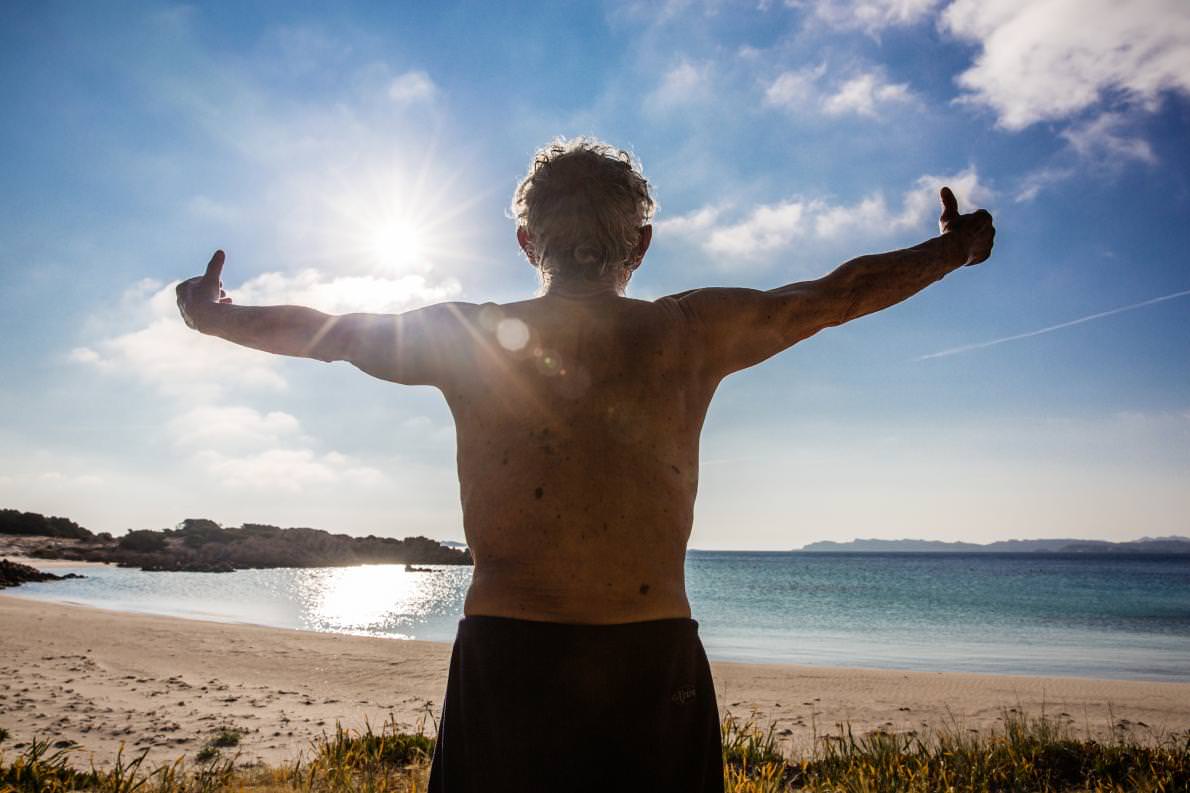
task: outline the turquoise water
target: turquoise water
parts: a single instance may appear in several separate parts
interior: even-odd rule
[[[694,551],[687,557],[687,591],[709,655],[714,659],[904,669],[1190,681],[1190,558],[1040,554],[822,554]],[[341,633],[450,641],[461,612],[471,568],[440,567],[431,573],[410,573],[397,564],[345,568],[250,570],[228,574],[150,573],[109,567],[78,569],[87,579],[24,585],[9,594],[116,609]]]

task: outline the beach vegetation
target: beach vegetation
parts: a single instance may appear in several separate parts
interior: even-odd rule
[[[224,727],[219,729],[213,737],[208,741],[208,745],[218,748],[225,748],[238,746],[241,740],[243,734],[241,730],[233,727]]]
[[[195,755],[195,760],[200,763],[208,763],[220,757],[222,749],[237,747],[240,743],[244,733],[241,729],[231,726],[221,726],[213,733]]]
[[[846,723],[827,734],[814,736],[812,746],[798,756],[786,757],[775,728],[729,715],[722,722],[726,793],[1061,793],[1190,793],[1190,733],[1165,735],[1142,741],[1130,738],[1124,730],[1114,730],[1108,740],[1076,736],[1068,724],[1043,717],[1031,718],[1014,709],[1005,712],[1000,726],[990,732],[973,732],[957,726],[928,733],[871,732],[859,735]],[[220,738],[238,746],[243,734],[230,728],[222,729],[204,746],[211,754],[147,769],[144,752],[128,760],[120,751],[112,767],[83,769],[73,764],[79,750],[56,750],[49,739],[34,739],[12,758],[0,752],[0,793],[56,793],[79,789],[102,793],[288,793],[346,793],[363,790],[375,793],[414,793],[424,790],[435,743],[423,720],[411,733],[404,730],[392,718],[378,729],[347,730],[338,724],[332,734],[323,733],[289,766],[238,765],[238,757],[226,759],[213,744]],[[635,790],[631,780],[625,780],[624,790]]]
[[[151,553],[164,550],[166,546],[165,537],[160,533],[149,530],[131,530],[117,541],[117,548],[121,550],[143,553]]]
[[[849,724],[839,724],[834,732],[814,737],[812,750],[790,760],[773,753],[772,728],[763,731],[750,722],[724,719],[724,737],[726,788],[734,793],[769,793],[800,791],[807,793],[931,793],[935,791],[982,793],[1081,793],[1190,791],[1190,732],[1144,743],[1130,738],[1122,730],[1114,730],[1109,741],[1077,736],[1066,723],[1044,717],[1029,717],[1015,708],[1004,711],[999,728],[976,733],[957,726],[923,733],[872,731],[858,736]]]
[[[147,750],[127,758],[122,745],[111,767],[102,769],[92,765],[85,769],[76,766],[74,753],[68,749],[53,749],[49,740],[35,738],[12,760],[0,755],[0,793],[66,793],[70,791],[91,791],[95,793],[220,793],[234,789],[239,772],[233,761],[217,759],[209,763],[188,766],[182,758],[151,770],[144,767]]]
[[[208,744],[202,746],[195,755],[195,760],[201,763],[205,763],[219,757],[220,753],[218,749]]]
[[[42,515],[38,513],[7,509],[0,509],[0,535],[33,536],[85,540],[94,538],[93,533],[68,518]]]

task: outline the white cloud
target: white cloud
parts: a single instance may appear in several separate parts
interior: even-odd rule
[[[939,190],[944,185],[949,186],[955,195],[961,213],[971,212],[984,205],[995,196],[994,192],[980,181],[975,166],[970,166],[962,171],[948,175],[924,175],[915,181],[915,186],[903,194],[902,207],[895,220],[895,227],[903,229],[913,228],[937,217],[941,212]]]
[[[202,451],[195,457],[209,474],[217,479],[222,486],[232,489],[276,491],[291,493],[299,493],[313,487],[348,485],[370,487],[382,484],[387,477],[375,468],[361,464],[342,454],[334,452],[319,455],[309,449],[271,449],[259,453],[242,456],[229,456],[213,451]]]
[[[1078,173],[1074,168],[1046,166],[1028,173],[1022,178],[1014,198],[1017,203],[1023,203],[1033,200],[1041,191],[1066,180]]]
[[[86,364],[97,363],[101,360],[101,356],[93,349],[84,346],[75,348],[70,351],[69,357],[72,361]]]
[[[1150,144],[1142,138],[1128,135],[1122,131],[1129,125],[1123,114],[1107,112],[1084,124],[1073,126],[1063,131],[1062,135],[1079,155],[1096,160],[1109,166],[1128,160],[1137,160],[1155,165],[1157,159]]]
[[[401,426],[406,432],[410,438],[427,441],[431,443],[452,446],[455,441],[455,428],[453,423],[440,424],[427,416],[419,415],[410,417],[401,422]]]
[[[911,208],[902,211],[901,215],[894,215],[887,205],[883,194],[876,194],[865,198],[852,205],[829,206],[821,209],[814,218],[813,230],[820,237],[829,239],[839,237],[845,231],[852,229],[868,229],[884,227],[892,230],[915,224],[917,220],[916,212]]]
[[[193,217],[200,220],[221,223],[232,223],[244,217],[244,212],[228,203],[220,201],[205,195],[199,194],[191,197],[185,204],[185,211]]]
[[[389,99],[398,104],[404,105],[427,101],[433,98],[437,92],[437,87],[431,79],[424,71],[412,70],[399,75],[390,82],[387,91]]]
[[[1137,162],[1153,165],[1159,160],[1148,141],[1127,131],[1133,124],[1123,113],[1105,112],[1089,120],[1068,127],[1059,133],[1068,143],[1067,150],[1058,154],[1054,161],[1025,174],[1021,179],[1014,200],[1019,203],[1031,201],[1041,192],[1089,170],[1109,174],[1117,172],[1126,164]]]
[[[796,240],[835,240],[845,236],[861,239],[875,239],[924,225],[940,211],[938,191],[943,184],[950,186],[955,193],[962,211],[971,211],[991,197],[992,192],[980,183],[976,169],[970,167],[961,172],[947,176],[923,175],[902,196],[899,207],[890,206],[883,193],[876,193],[851,204],[836,204],[822,198],[797,197],[774,203],[757,205],[736,221],[715,225],[723,213],[720,208],[706,207],[658,224],[659,230],[681,236],[699,245],[712,255],[730,258],[722,264],[728,268],[741,261],[764,259],[769,254],[790,248]]]
[[[65,489],[76,488],[91,488],[103,484],[103,478],[94,474],[65,474],[56,470],[51,470],[38,473],[26,478],[38,484],[51,486],[56,489],[61,488]]]
[[[300,423],[296,417],[281,411],[264,412],[242,405],[204,405],[184,411],[169,422],[167,429],[174,446],[187,453],[191,462],[220,486],[239,490],[274,491],[294,493],[320,485],[357,485],[370,486],[383,482],[386,478],[380,471],[335,451],[319,454],[312,439],[302,433]]]
[[[273,390],[285,390],[286,382],[277,371],[277,363],[273,357],[197,333],[184,325],[177,311],[173,283],[160,289],[138,308],[149,316],[146,323],[138,329],[104,339],[90,346],[76,348],[70,355],[74,361],[110,372],[135,377],[164,394],[199,401],[216,397],[232,386]]]
[[[765,89],[765,104],[785,107],[800,108],[817,102],[818,92],[817,82],[824,76],[826,70],[825,63],[816,67],[809,67],[783,72]]]
[[[978,43],[983,48],[973,65],[957,79],[968,92],[965,100],[988,106],[996,112],[1000,126],[1019,130],[1039,121],[1064,119],[1115,97],[1150,109],[1156,106],[1163,91],[1190,92],[1190,3],[1182,0],[956,0],[943,12],[943,27],[959,37]]]
[[[710,65],[706,64],[699,66],[684,60],[664,74],[658,86],[650,95],[650,101],[653,105],[663,108],[669,108],[698,101],[706,98],[706,93],[710,83]]]
[[[829,26],[841,29],[863,30],[869,33],[875,33],[886,27],[911,25],[922,20],[938,5],[939,0],[787,0],[786,4],[791,7],[808,9],[815,19]]]
[[[877,109],[888,105],[907,102],[912,98],[907,84],[895,84],[887,82],[878,74],[871,72],[861,74],[844,82],[834,93],[826,97],[823,102],[823,111],[829,115],[839,115],[850,113],[868,116],[877,116]]]
[[[659,220],[653,224],[656,231],[684,236],[699,233],[711,227],[722,211],[719,207],[706,206],[687,214]]]
[[[712,229],[703,244],[708,251],[714,254],[748,258],[753,258],[788,246],[795,238],[804,232],[803,220],[808,208],[814,206],[799,200],[793,200],[774,204],[757,206],[743,220],[733,224]]]
[[[229,293],[236,302],[259,305],[293,304],[304,305],[331,313],[366,312],[392,313],[457,297],[461,292],[461,284],[453,277],[432,283],[424,275],[410,274],[393,278],[369,275],[327,276],[312,267],[295,273],[267,272],[251,279]]]
[[[827,70],[825,63],[815,67],[808,67],[782,72],[766,87],[764,100],[767,105],[803,112],[814,108],[829,116],[852,114],[875,117],[883,110],[891,106],[910,102],[914,98],[907,83],[890,83],[880,70],[862,71],[827,88],[822,85]]]
[[[176,446],[205,449],[223,448],[256,448],[276,445],[284,439],[300,436],[300,424],[294,416],[280,411],[261,412],[247,406],[227,406],[207,405],[193,408],[182,413],[169,422],[169,431]]]

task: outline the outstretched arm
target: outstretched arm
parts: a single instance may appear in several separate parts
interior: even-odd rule
[[[208,264],[205,274],[179,283],[176,296],[182,317],[191,328],[241,345],[276,354],[303,357],[326,361],[347,361],[375,377],[404,384],[442,385],[460,351],[458,342],[464,338],[464,313],[468,307],[462,304],[439,304],[397,315],[363,314],[331,315],[302,306],[234,306],[222,288],[220,278],[224,261],[223,251],[217,251]]]
[[[910,248],[886,253],[862,256],[849,261],[820,279],[796,283],[770,290],[719,288],[700,289],[672,296],[701,331],[705,362],[712,376],[723,376],[758,363],[825,328],[841,324],[899,303],[961,266],[977,264],[990,257],[995,232],[991,216],[985,209],[960,216],[953,193],[946,187],[941,188],[940,236]]]

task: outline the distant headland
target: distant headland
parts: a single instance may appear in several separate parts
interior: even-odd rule
[[[311,528],[290,528],[248,523],[231,529],[206,518],[187,518],[174,527],[158,530],[132,530],[117,538],[106,532],[94,533],[69,519],[0,508],[0,534],[7,553],[45,559],[58,559],[108,563],[150,571],[223,572],[252,568],[346,566],[371,563],[470,565],[472,561],[468,549],[452,548],[422,536],[401,539],[373,536],[357,537]]]
[[[1190,538],[1182,536],[1169,536],[1122,542],[1114,542],[1098,540],[1064,539],[1007,540],[984,544],[912,539],[887,540],[883,539],[857,539],[847,542],[822,541],[810,543],[795,551],[806,552],[871,552],[1010,553],[1105,553],[1190,555]]]

